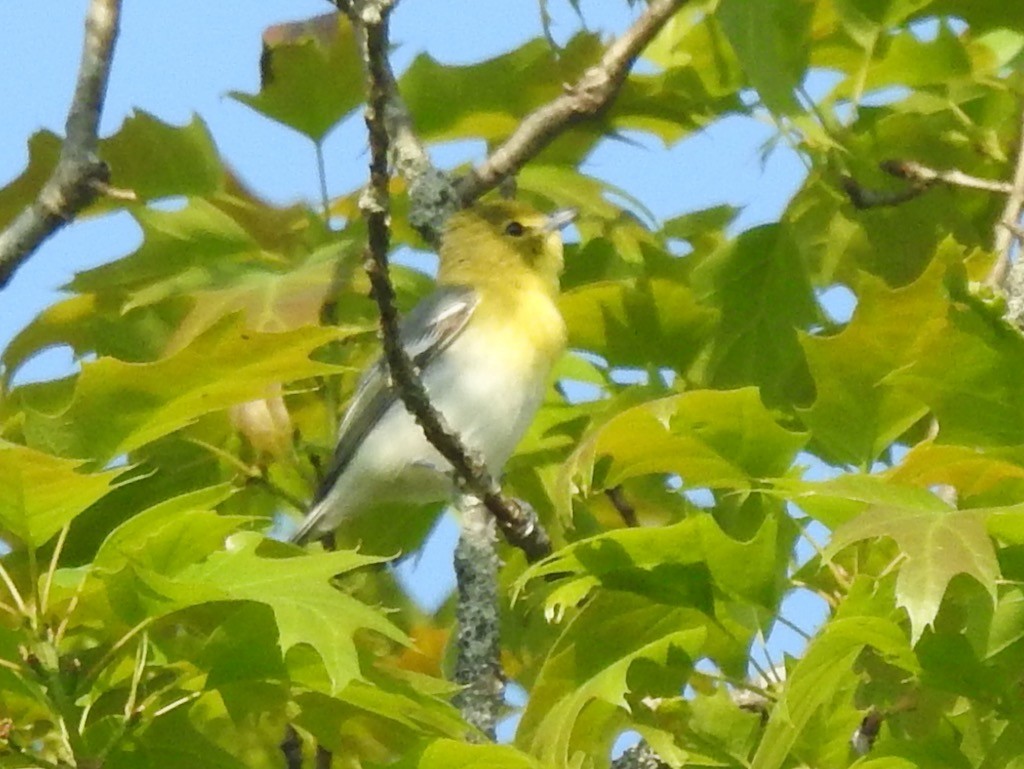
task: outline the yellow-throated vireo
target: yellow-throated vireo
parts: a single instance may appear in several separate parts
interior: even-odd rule
[[[547,216],[518,201],[480,203],[450,216],[442,237],[436,290],[420,302],[403,321],[400,331],[401,344],[420,372],[431,402],[468,448],[482,458],[491,474],[497,476],[527,429],[541,403],[551,369],[565,347],[565,325],[556,305],[564,256],[560,230],[575,219],[574,211],[566,210]],[[292,541],[301,543],[328,535],[345,519],[382,504],[444,502],[453,492],[452,468],[427,440],[390,384],[385,361],[380,360],[364,374],[340,426],[336,452],[307,515]]]

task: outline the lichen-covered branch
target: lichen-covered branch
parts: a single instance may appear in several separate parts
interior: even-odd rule
[[[612,763],[612,769],[667,769],[668,765],[659,758],[646,742],[642,742],[625,750],[621,756]]]
[[[0,289],[7,285],[14,273],[47,238],[69,222],[101,193],[108,179],[109,171],[97,155],[99,123],[108,81],[115,42],[118,33],[121,5],[120,0],[92,0],[87,11],[83,49],[76,88],[66,122],[65,137],[57,165],[35,200],[0,233]]]
[[[460,539],[456,549],[454,562],[458,586],[456,654],[454,680],[464,688],[453,699],[466,721],[475,727],[486,737],[493,740],[498,719],[503,705],[504,677],[500,663],[500,603],[497,595],[499,562],[494,547],[494,519],[474,497],[463,496],[457,505],[462,519]]]
[[[484,162],[456,182],[457,193],[463,205],[470,203],[515,173],[554,139],[576,122],[598,115],[610,106],[638,56],[678,9],[684,5],[687,0],[652,0],[631,28],[608,46],[598,64],[586,70],[578,81],[567,88],[565,93],[526,116],[509,138],[492,152]]]
[[[360,27],[364,36],[368,78],[366,118],[371,153],[370,170],[371,182],[360,203],[367,223],[368,243],[366,266],[380,314],[385,359],[399,396],[420,425],[427,439],[452,466],[469,491],[479,498],[496,519],[499,527],[509,542],[524,551],[529,559],[536,560],[550,552],[550,542],[531,511],[504,496],[482,462],[468,452],[460,437],[451,430],[431,403],[418,373],[400,343],[393,287],[389,278],[387,255],[390,239],[388,216],[388,168],[389,138],[385,117],[389,105],[388,78],[385,62],[388,48],[387,15],[388,7],[377,13],[360,12]]]
[[[377,68],[377,83],[383,100],[380,112],[389,138],[389,156],[396,172],[407,182],[410,201],[410,223],[431,245],[438,246],[444,222],[459,206],[454,184],[449,176],[434,166],[425,147],[416,133],[409,113],[401,97],[389,57],[385,54],[376,64]],[[365,47],[366,36],[360,32],[363,25],[389,13],[396,4],[396,0],[364,0],[360,2],[345,0],[334,0],[336,6],[347,15],[355,28],[361,44],[364,61],[369,62],[371,57]]]

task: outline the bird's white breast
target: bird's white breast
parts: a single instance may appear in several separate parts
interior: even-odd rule
[[[526,345],[516,345],[492,329],[468,327],[422,374],[432,404],[471,451],[484,460],[491,474],[497,476],[529,426],[542,399],[551,363]],[[417,502],[443,501],[452,495],[451,467],[425,437],[400,400],[393,404],[366,438],[328,496],[327,505],[333,509],[330,519],[337,522],[349,511],[387,502]]]

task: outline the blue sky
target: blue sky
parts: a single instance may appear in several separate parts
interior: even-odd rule
[[[182,124],[198,113],[208,124],[223,155],[250,185],[279,204],[319,198],[314,149],[305,138],[261,117],[225,95],[230,91],[257,92],[261,32],[268,25],[324,13],[332,8],[325,0],[177,0],[163,3],[126,2],[101,133],[112,134],[133,108],[151,112],[162,120]],[[744,208],[739,227],[775,220],[803,179],[804,167],[793,151],[780,147],[762,159],[762,146],[774,133],[769,123],[740,117],[728,119],[667,149],[649,136],[637,136],[639,144],[608,143],[598,148],[586,169],[627,190],[661,218],[726,202]],[[6,106],[0,125],[0,186],[18,175],[27,161],[26,140],[41,127],[61,133],[76,74],[87,0],[5,0],[0,5],[0,28],[5,29],[5,44],[0,49],[0,102]],[[468,63],[509,50],[541,32],[537,1],[503,3],[474,0],[404,0],[393,19],[394,63],[399,70],[422,50],[447,63]],[[130,216],[119,214],[74,224],[47,242],[17,274],[0,298],[0,347],[36,314],[55,300],[75,271],[125,255],[139,244],[139,231]],[[356,187],[366,176],[365,140],[360,118],[336,128],[325,145],[329,192],[336,194]],[[400,567],[407,576],[415,570],[418,583],[430,586],[419,597],[429,604],[440,599],[454,582],[448,564],[455,533],[451,523],[445,524],[427,556]],[[625,0],[582,0],[582,11],[588,27],[612,33],[623,29],[643,4],[631,9]],[[46,378],[68,371],[74,364],[66,349],[40,355],[18,378]],[[565,0],[551,0],[555,38],[563,40],[579,28],[579,20]],[[435,160],[444,165],[482,158],[483,146],[466,142],[434,150]],[[788,605],[786,616],[807,628],[815,623],[822,607],[804,597]],[[782,631],[769,644],[773,656],[800,649],[800,636]]]

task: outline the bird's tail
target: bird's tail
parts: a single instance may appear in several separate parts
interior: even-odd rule
[[[321,529],[320,525],[326,511],[325,506],[325,500],[321,500],[311,507],[297,531],[291,536],[290,541],[295,544],[304,545],[322,538],[330,533]]]

